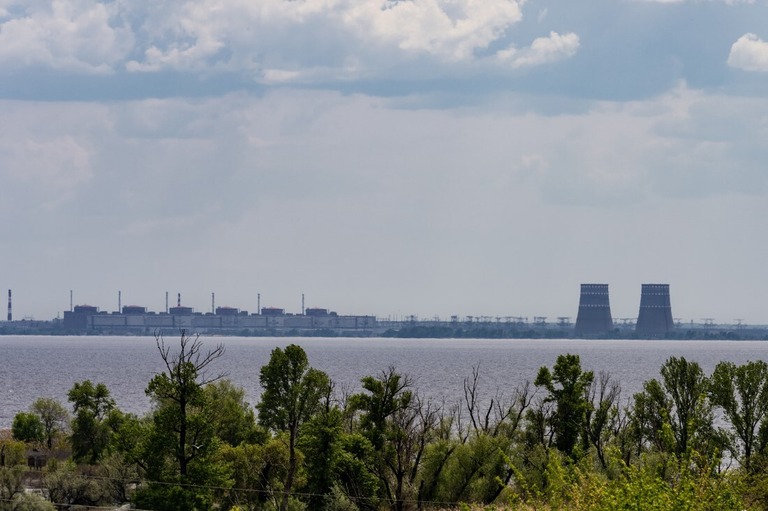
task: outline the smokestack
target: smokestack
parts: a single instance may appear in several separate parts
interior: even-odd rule
[[[260,299],[260,293],[257,293],[257,314],[261,314]]]
[[[211,294],[211,313],[214,314],[215,314],[215,294],[213,291]]]
[[[651,337],[663,336],[674,329],[674,323],[671,310],[671,304],[669,288],[669,284],[642,284],[640,308],[636,328],[636,333]]]
[[[118,293],[118,313],[121,313],[122,309],[121,290],[119,290]]]
[[[8,291],[8,302],[7,317],[7,321],[11,322],[12,320],[12,293],[10,289]]]
[[[608,334],[613,328],[612,318],[610,308],[608,284],[581,284],[581,290],[578,314],[575,326],[575,334],[579,336],[583,335],[588,336]]]
[[[166,290],[165,295],[165,313],[168,314],[169,310],[169,294]]]
[[[181,293],[178,293],[177,298],[177,307],[181,307]]]
[[[73,312],[73,292],[74,291],[70,290],[70,312]]]
[[[304,315],[305,313],[305,297],[304,293],[302,293],[302,297],[301,314]]]

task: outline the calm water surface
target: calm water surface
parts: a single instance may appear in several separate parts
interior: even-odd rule
[[[643,381],[658,376],[659,367],[669,356],[682,356],[700,363],[708,374],[721,359],[741,363],[749,360],[768,359],[768,342],[758,341],[509,340],[460,339],[299,338],[256,338],[200,337],[206,347],[225,344],[226,352],[212,367],[212,372],[225,372],[231,380],[245,389],[251,403],[257,402],[260,391],[258,376],[260,367],[268,361],[270,351],[277,346],[283,347],[292,342],[300,344],[307,352],[311,365],[328,373],[340,389],[358,390],[360,377],[375,375],[390,366],[412,377],[419,392],[434,399],[455,402],[463,395],[463,379],[471,375],[473,366],[480,366],[481,390],[489,397],[499,389],[508,393],[521,382],[534,379],[539,366],[553,364],[559,353],[578,353],[586,369],[609,371],[621,384],[625,398],[640,389]],[[26,410],[37,397],[54,397],[66,404],[66,393],[73,383],[87,379],[107,384],[120,409],[140,414],[147,412],[151,406],[143,391],[151,377],[163,368],[153,337],[58,337],[0,336],[0,428],[8,428],[17,411]],[[175,347],[179,341],[175,338],[166,338],[167,343]]]

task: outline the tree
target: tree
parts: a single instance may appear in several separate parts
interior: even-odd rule
[[[606,447],[611,438],[615,435],[620,427],[619,423],[620,415],[618,404],[620,397],[620,387],[618,383],[612,380],[609,373],[600,370],[597,380],[593,381],[587,391],[586,397],[590,403],[586,410],[584,436],[583,440],[585,449],[593,447],[603,469],[607,469]]]
[[[43,425],[45,443],[48,449],[52,449],[54,439],[62,430],[63,432],[68,419],[68,413],[62,404],[58,401],[52,398],[38,398],[31,406],[31,411],[39,416]]]
[[[14,418],[12,425],[12,434],[14,439],[26,442],[42,442],[45,437],[45,433],[42,421],[38,415],[28,412],[19,412]]]
[[[768,364],[763,361],[751,361],[737,367],[733,362],[718,362],[712,375],[709,394],[713,404],[722,408],[724,414],[732,426],[740,446],[730,445],[731,452],[747,470],[752,470],[752,459],[755,454],[762,454],[768,444]]]
[[[416,497],[415,481],[422,463],[426,447],[436,433],[438,422],[438,412],[430,403],[422,401],[410,389],[410,380],[397,372],[391,367],[377,378],[369,376],[361,380],[364,392],[354,395],[350,399],[350,409],[359,412],[359,426],[363,435],[368,438],[376,454],[376,473],[386,498],[394,510],[403,510],[407,500]]]
[[[137,494],[137,504],[141,507],[159,509],[202,509],[210,505],[210,492],[197,486],[223,484],[222,468],[213,461],[212,456],[217,451],[218,441],[214,435],[215,405],[207,399],[204,386],[223,378],[223,374],[212,376],[205,373],[210,364],[224,354],[224,346],[220,344],[210,351],[203,351],[199,336],[192,338],[182,331],[178,351],[173,352],[160,335],[156,336],[156,343],[166,370],[154,376],[147,386],[146,393],[154,402],[151,427],[145,444],[142,464],[146,467],[148,479],[165,483],[181,482],[180,486],[165,484],[151,485]]]
[[[703,454],[711,454],[719,448],[720,441],[714,433],[711,405],[707,397],[709,382],[698,363],[688,361],[683,357],[670,357],[660,368],[661,381],[654,379],[645,382],[643,392],[636,394],[634,399],[633,420],[640,444],[645,441],[662,451],[670,451],[680,458],[691,450],[696,450]]]
[[[289,462],[285,480],[283,497],[280,506],[281,511],[287,510],[289,497],[294,482],[297,466],[297,457],[296,448],[300,427],[310,419],[319,409],[322,397],[327,394],[330,383],[328,376],[323,372],[310,367],[306,354],[301,347],[291,344],[284,349],[276,348],[272,351],[269,362],[260,370],[260,382],[264,390],[258,408],[260,422],[266,427],[278,432],[288,432]]]
[[[90,379],[82,382],[76,382],[68,393],[68,399],[73,405],[74,418],[71,425],[72,430],[71,441],[73,453],[73,458],[77,461],[86,461],[91,464],[96,464],[110,444],[111,431],[107,420],[108,416],[114,409],[115,404],[105,384],[101,383],[94,386]]]
[[[332,402],[332,385],[326,388],[326,395],[322,397],[321,405],[317,413],[306,422],[302,429],[302,433],[299,439],[299,446],[305,455],[307,480],[306,491],[309,495],[309,509],[318,509],[322,508],[323,501],[331,494],[338,474],[338,464],[342,453],[343,417],[342,411]]]
[[[215,403],[216,411],[214,418],[214,434],[229,445],[236,446],[244,442],[262,442],[266,440],[264,431],[256,425],[254,410],[245,399],[245,390],[235,385],[228,379],[223,379],[208,385],[204,388],[207,400],[211,403]]]
[[[548,393],[544,401],[554,403],[556,407],[550,419],[556,447],[568,456],[572,456],[582,430],[590,404],[586,397],[594,378],[593,371],[582,371],[579,356],[571,354],[559,355],[551,372],[546,366],[541,367],[534,383],[538,387],[544,387]]]

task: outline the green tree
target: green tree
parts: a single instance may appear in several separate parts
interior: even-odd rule
[[[12,425],[12,434],[14,439],[26,442],[42,442],[45,437],[45,433],[42,421],[38,415],[28,412],[19,412],[14,418]]]
[[[58,434],[63,432],[68,420],[68,413],[64,406],[58,401],[52,398],[38,398],[31,406],[31,411],[40,417],[43,425],[45,442],[48,449],[52,449],[54,440]]]
[[[594,378],[593,371],[582,371],[579,355],[566,354],[558,356],[552,371],[545,366],[541,367],[534,382],[537,387],[544,387],[548,393],[544,401],[555,404],[555,410],[549,419],[554,435],[555,446],[562,452],[572,457],[580,435],[583,429],[587,413],[590,407],[590,403],[586,397]]]
[[[76,382],[68,393],[68,399],[73,405],[74,417],[71,424],[72,433],[71,438],[73,457],[76,461],[83,461],[93,464],[97,463],[104,452],[108,449],[111,437],[111,431],[107,419],[109,415],[114,409],[115,404],[110,395],[108,388],[102,383],[95,385],[89,380],[81,382]]]
[[[311,509],[320,509],[326,497],[331,494],[338,475],[338,463],[342,452],[343,414],[339,407],[334,405],[331,399],[331,386],[329,386],[317,413],[306,422],[302,429],[302,434],[299,440],[299,447],[305,455],[307,479],[306,492],[310,494],[308,503]]]
[[[227,378],[208,384],[204,389],[208,402],[215,403],[216,411],[214,418],[214,434],[220,439],[230,445],[236,446],[244,442],[255,443],[253,442],[263,443],[266,439],[265,432],[256,425],[254,410],[245,399],[245,390],[241,387],[235,385]]]
[[[283,497],[280,506],[281,511],[287,510],[290,493],[292,489],[297,468],[297,454],[296,450],[300,427],[310,419],[320,408],[321,398],[327,394],[330,383],[328,376],[323,372],[310,367],[306,354],[301,347],[291,344],[284,349],[276,348],[272,351],[269,362],[260,370],[260,382],[264,390],[258,408],[260,422],[266,427],[277,432],[288,432],[289,462],[285,480]]]
[[[714,432],[712,408],[707,396],[710,383],[698,363],[688,361],[683,357],[670,357],[660,368],[661,381],[654,379],[645,382],[643,392],[636,394],[633,412],[633,419],[640,444],[644,441],[664,452],[672,452],[679,457],[694,450],[704,454],[714,454],[722,443],[720,437]]]
[[[364,392],[354,395],[350,399],[350,408],[359,413],[359,426],[362,433],[368,438],[376,454],[375,470],[385,497],[393,509],[400,511],[406,506],[406,501],[416,498],[418,493],[415,483],[422,463],[426,447],[436,433],[438,421],[437,413],[430,403],[421,401],[410,389],[410,379],[402,376],[391,367],[377,378],[368,376],[361,380]]]
[[[24,478],[26,466],[25,467],[26,457],[25,459],[26,446],[22,441],[14,440],[0,440],[0,510],[9,507],[6,503],[17,497],[24,492]]]
[[[136,501],[139,506],[161,510],[185,509],[189,510],[204,509],[211,505],[211,492],[200,487],[226,484],[223,468],[214,462],[213,457],[218,447],[218,439],[214,436],[215,404],[208,400],[204,389],[205,385],[221,379],[223,375],[210,376],[206,373],[210,365],[224,353],[223,344],[204,352],[199,337],[191,338],[182,330],[178,351],[172,352],[161,336],[156,336],[156,343],[165,367],[165,371],[153,377],[147,386],[146,393],[153,401],[152,424],[148,432],[148,437],[143,443],[142,464],[146,469],[148,478],[164,484],[149,485],[137,494]]]
[[[242,443],[234,447],[227,444],[223,445],[217,456],[230,468],[234,487],[224,495],[223,504],[225,509],[229,506],[238,506],[244,510],[258,510],[265,509],[267,502],[278,499],[287,472],[289,454],[287,446],[283,438],[277,437],[267,441],[263,444],[254,444]]]
[[[738,440],[737,444],[730,447],[731,452],[747,470],[752,470],[752,459],[755,454],[762,454],[768,442],[768,364],[763,361],[751,361],[738,366],[731,362],[724,361],[717,364],[711,378],[710,397],[713,404],[720,407],[731,425]]]

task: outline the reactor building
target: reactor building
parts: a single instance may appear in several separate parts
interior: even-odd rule
[[[578,313],[574,332],[576,336],[594,336],[605,335],[613,330],[613,324],[610,306],[608,284],[581,284],[581,289]]]
[[[674,329],[674,322],[671,310],[671,304],[669,286],[668,284],[642,284],[640,306],[639,313],[636,325],[636,333],[641,336],[658,337],[666,335]]]

